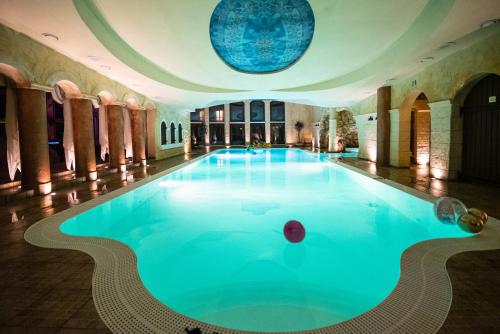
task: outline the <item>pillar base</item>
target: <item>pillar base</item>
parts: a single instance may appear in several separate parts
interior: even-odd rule
[[[126,172],[126,166],[127,165],[123,164],[121,165],[120,165],[118,169],[120,173]]]
[[[51,182],[47,182],[47,183],[38,184],[38,193],[42,195],[46,195],[51,193],[52,191],[52,187]]]
[[[146,161],[144,158],[142,161],[141,159],[140,165],[142,166],[146,166]]]

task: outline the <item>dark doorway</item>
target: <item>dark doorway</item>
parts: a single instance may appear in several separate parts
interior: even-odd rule
[[[49,156],[51,172],[54,173],[65,171],[67,170],[65,160],[65,154],[63,145],[64,129],[64,116],[63,105],[56,102],[50,93],[46,93],[47,123],[48,131]]]
[[[243,124],[231,124],[230,127],[230,141],[231,145],[244,145],[245,143],[245,125]]]
[[[198,147],[204,145],[204,136],[202,123],[192,123],[191,126],[191,145],[194,149],[194,147]]]
[[[209,133],[211,138],[210,139],[210,144],[213,145],[224,145],[225,141],[224,128],[224,124],[210,124],[210,129]]]
[[[283,123],[271,123],[271,144],[285,144],[285,124]]]
[[[251,123],[250,126],[250,135],[251,133],[250,139],[251,143],[260,143],[265,142],[265,124],[263,123]]]
[[[479,179],[500,184],[500,76],[490,74],[479,81],[471,90],[466,98],[461,112],[463,116],[463,138],[462,177]]]

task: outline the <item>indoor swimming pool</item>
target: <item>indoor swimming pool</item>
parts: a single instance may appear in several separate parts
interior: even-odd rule
[[[263,332],[310,330],[336,324],[364,313],[381,303],[395,287],[399,279],[401,254],[413,244],[433,238],[465,237],[470,235],[453,225],[442,224],[434,216],[431,203],[329,161],[327,155],[296,149],[263,149],[252,151],[241,149],[217,150],[206,157],[69,219],[59,229],[68,235],[107,238],[124,243],[136,253],[139,274],[146,289],[163,304],[181,314],[208,323],[233,329]],[[289,243],[283,234],[283,225],[290,220],[300,221],[307,232],[301,243]]]

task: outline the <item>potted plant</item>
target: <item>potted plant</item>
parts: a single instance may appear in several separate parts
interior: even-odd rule
[[[297,144],[300,146],[301,144],[302,146],[301,136],[301,132],[304,127],[304,123],[300,121],[297,121],[295,124],[295,129],[297,130],[298,138]]]

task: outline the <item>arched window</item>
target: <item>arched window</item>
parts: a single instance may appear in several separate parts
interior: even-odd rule
[[[265,105],[263,101],[252,101],[250,104],[250,121],[253,122],[264,122],[265,120]]]
[[[183,124],[179,123],[178,128],[178,139],[179,143],[182,143],[183,140],[182,135],[182,125]]]
[[[170,132],[171,144],[173,144],[177,141],[175,140],[176,138],[176,131],[175,124],[172,122],[170,126]]]
[[[161,125],[161,145],[166,145],[167,143],[167,127],[165,122],[162,122]]]

